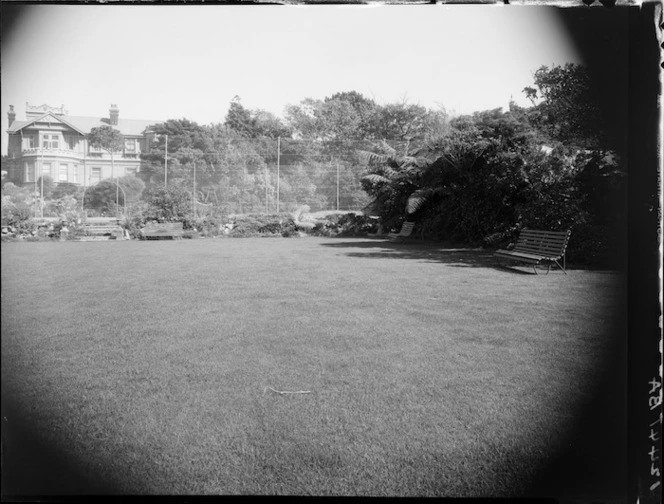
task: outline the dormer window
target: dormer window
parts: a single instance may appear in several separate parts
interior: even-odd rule
[[[59,136],[54,134],[44,134],[42,140],[42,147],[45,149],[59,149]]]
[[[136,152],[136,139],[132,138],[126,138],[125,141],[125,151],[128,153],[132,154]]]

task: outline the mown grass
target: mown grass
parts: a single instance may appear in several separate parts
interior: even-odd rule
[[[9,449],[24,435],[36,451],[48,449],[49,456],[26,474],[16,450],[6,449],[12,469],[3,471],[5,493],[285,494],[297,495],[452,496],[464,497],[557,494],[609,496],[622,488],[622,429],[620,388],[607,387],[606,373],[621,346],[622,277],[614,273],[579,271],[535,276],[497,267],[490,254],[421,244],[397,245],[357,239],[259,239],[138,242],[2,243],[2,369],[3,433]],[[583,420],[600,406],[604,424],[587,429]],[[571,470],[566,460],[575,460],[575,475],[550,471],[556,467]],[[281,391],[309,391],[301,394],[278,394],[266,387]]]

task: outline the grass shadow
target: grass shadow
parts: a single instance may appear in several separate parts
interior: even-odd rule
[[[119,485],[111,478],[97,469],[91,468],[86,460],[78,459],[68,454],[65,446],[46,441],[41,424],[28,420],[31,415],[10,395],[3,391],[2,410],[2,500],[39,500],[61,496],[106,495],[116,495],[121,493]]]
[[[523,266],[513,264],[507,265],[494,255],[492,250],[473,248],[464,245],[448,242],[417,241],[413,240],[400,243],[377,239],[351,241],[345,240],[334,243],[323,243],[322,246],[339,249],[350,249],[344,254],[350,257],[376,259],[410,259],[422,261],[443,263],[449,266],[463,268],[467,267],[478,268],[488,268],[519,275],[535,275],[533,268],[527,265],[527,270],[519,269]]]

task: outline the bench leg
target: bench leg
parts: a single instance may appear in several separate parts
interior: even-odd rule
[[[556,263],[561,269],[565,274],[567,274],[565,268],[562,266],[560,264],[556,259],[555,261]]]

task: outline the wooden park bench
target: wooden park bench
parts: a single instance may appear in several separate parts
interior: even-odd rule
[[[80,227],[81,235],[79,239],[81,241],[94,241],[115,239],[120,240],[125,238],[124,230],[118,223],[106,222],[97,222],[91,221],[81,223]]]
[[[148,223],[141,231],[143,239],[158,239],[163,238],[182,239],[183,235],[183,226],[182,222],[174,222],[170,223]]]
[[[550,270],[552,264],[555,263],[566,275],[565,264],[565,252],[571,232],[571,230],[563,231],[547,231],[524,228],[520,233],[517,241],[513,248],[508,250],[499,249],[495,252],[495,256],[503,259],[507,259],[532,264],[535,272],[537,275],[537,266],[543,263],[547,263],[547,275]],[[562,258],[563,264],[558,261]]]
[[[390,241],[397,242],[402,242],[412,234],[415,222],[405,221],[402,225],[401,230],[397,233],[388,233],[388,237]]]

